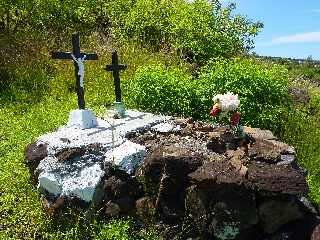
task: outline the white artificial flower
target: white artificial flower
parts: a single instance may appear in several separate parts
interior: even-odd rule
[[[211,99],[215,102],[216,101],[218,101],[224,96],[221,94],[219,94],[215,96]]]
[[[213,101],[217,101],[218,99],[220,107],[221,111],[226,112],[235,110],[239,107],[240,101],[237,94],[236,95],[232,93],[228,92],[228,93],[221,95],[223,94],[219,94],[213,97]]]

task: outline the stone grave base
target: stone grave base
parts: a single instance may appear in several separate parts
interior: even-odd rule
[[[241,140],[232,134],[226,127],[212,129],[212,125],[190,119],[174,118],[128,110],[124,119],[112,119],[113,112],[109,112],[104,119],[97,119],[98,126],[88,129],[79,129],[71,127],[63,127],[54,132],[39,137],[37,141],[26,148],[25,154],[27,163],[45,203],[47,209],[57,212],[65,206],[85,208],[93,204],[103,209],[103,215],[107,218],[131,215],[144,224],[154,223],[164,239],[172,239],[178,234],[183,234],[183,239],[259,239],[263,240],[284,239],[314,240],[319,238],[320,221],[318,210],[313,207],[303,195],[307,190],[304,170],[296,162],[294,149],[286,144],[277,140],[270,131],[245,127],[246,139]]]

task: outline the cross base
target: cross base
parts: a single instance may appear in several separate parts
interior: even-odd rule
[[[84,129],[87,129],[96,127],[98,124],[96,117],[92,110],[88,109],[82,110],[83,109],[78,109],[70,112],[69,116],[69,120],[67,126],[68,127],[72,127]]]
[[[125,111],[124,104],[123,106],[122,102],[115,102],[114,104],[116,113],[115,113],[118,118],[124,118],[126,114]]]

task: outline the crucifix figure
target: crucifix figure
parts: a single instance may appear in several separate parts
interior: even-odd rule
[[[72,36],[72,43],[73,49],[72,53],[70,52],[52,52],[52,58],[55,59],[68,59],[73,60],[74,65],[75,69],[76,85],[78,99],[78,103],[79,109],[85,109],[84,90],[84,85],[83,81],[84,75],[84,66],[83,61],[88,60],[97,60],[98,58],[97,54],[93,54],[81,53],[80,50],[80,43],[79,36],[76,32]]]
[[[127,66],[123,64],[118,64],[118,57],[117,52],[115,49],[112,54],[112,63],[111,65],[107,65],[105,69],[107,71],[113,72],[114,83],[115,89],[115,94],[116,98],[115,105],[119,117],[123,117],[125,113],[124,106],[123,108],[121,97],[120,74],[119,76],[120,69],[121,70],[127,69],[126,68]]]

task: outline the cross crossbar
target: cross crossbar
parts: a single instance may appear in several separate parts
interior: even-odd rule
[[[122,70],[126,69],[127,66],[123,64],[118,64],[118,57],[117,52],[115,49],[112,54],[112,63],[111,65],[107,65],[105,69],[107,71],[109,71],[113,73],[114,82],[115,90],[116,101],[117,103],[121,103],[121,96],[120,77],[120,73],[119,75],[120,70]]]
[[[76,85],[78,100],[78,105],[80,109],[85,109],[84,88],[83,89],[84,68],[83,61],[88,60],[98,60],[98,55],[93,53],[82,53],[80,50],[80,42],[79,35],[75,32],[72,36],[72,45],[73,49],[72,53],[70,52],[59,52],[61,51],[51,53],[52,59],[74,60],[73,61],[75,69]]]
[[[119,64],[117,65],[107,65],[105,69],[107,71],[112,71],[123,70],[127,68],[128,67],[124,64]]]
[[[69,60],[73,59],[71,54],[73,53],[70,52],[53,52],[51,53],[52,59],[71,59]],[[80,53],[80,58],[84,58],[82,57],[86,56],[84,60],[98,60],[98,58],[97,54],[88,53],[90,54],[82,53]]]

